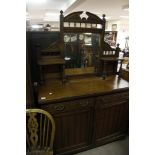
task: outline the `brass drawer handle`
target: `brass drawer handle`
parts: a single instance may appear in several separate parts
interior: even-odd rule
[[[58,104],[60,105],[56,105],[54,106],[55,110],[59,111],[64,110],[65,106],[62,104]]]
[[[87,102],[83,102],[79,104],[83,107],[90,105],[89,104],[88,100]]]

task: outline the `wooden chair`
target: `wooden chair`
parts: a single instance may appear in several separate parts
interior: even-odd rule
[[[27,155],[53,155],[53,144],[55,132],[55,123],[53,117],[47,112],[41,109],[27,109],[26,112],[26,149]]]

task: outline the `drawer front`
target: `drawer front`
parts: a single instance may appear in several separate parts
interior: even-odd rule
[[[106,106],[107,104],[111,105],[109,104],[118,104],[123,102],[127,102],[129,98],[129,92],[122,92],[120,93],[109,94],[107,95],[97,97],[96,102],[96,106],[94,107],[98,108]]]
[[[85,109],[90,109],[88,108],[93,107],[94,103],[94,99],[92,98],[88,98],[90,99],[83,99],[77,100],[67,101],[59,103],[44,105],[41,106],[41,108],[52,113],[52,114],[65,112],[74,110]]]

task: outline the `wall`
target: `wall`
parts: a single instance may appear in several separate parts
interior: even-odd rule
[[[125,40],[126,42],[125,38],[129,36],[129,20],[127,19],[122,19],[120,20],[113,20],[107,21],[106,31],[112,31],[112,26],[113,24],[117,24],[117,32],[118,30],[117,37],[117,43],[121,44],[120,45],[120,48],[124,49],[125,47]],[[42,25],[50,24],[51,26],[51,30],[53,31],[57,31],[61,30],[59,28],[59,22],[49,22],[45,21],[47,22],[36,23],[30,22],[29,25],[38,24],[44,24]]]
[[[28,21],[26,22],[27,30],[32,31],[43,31],[43,27],[42,29],[35,29],[31,28],[31,25],[36,25],[40,24],[44,26],[45,27],[48,23],[51,27],[51,31],[60,31],[60,27],[59,29],[60,23],[57,21],[53,22],[55,21],[50,22],[52,21],[44,21],[38,22],[40,21],[36,22]]]

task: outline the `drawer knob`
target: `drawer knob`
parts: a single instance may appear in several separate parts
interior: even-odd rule
[[[65,106],[62,104],[58,104],[60,105],[56,105],[54,106],[55,110],[59,111],[64,110]]]

